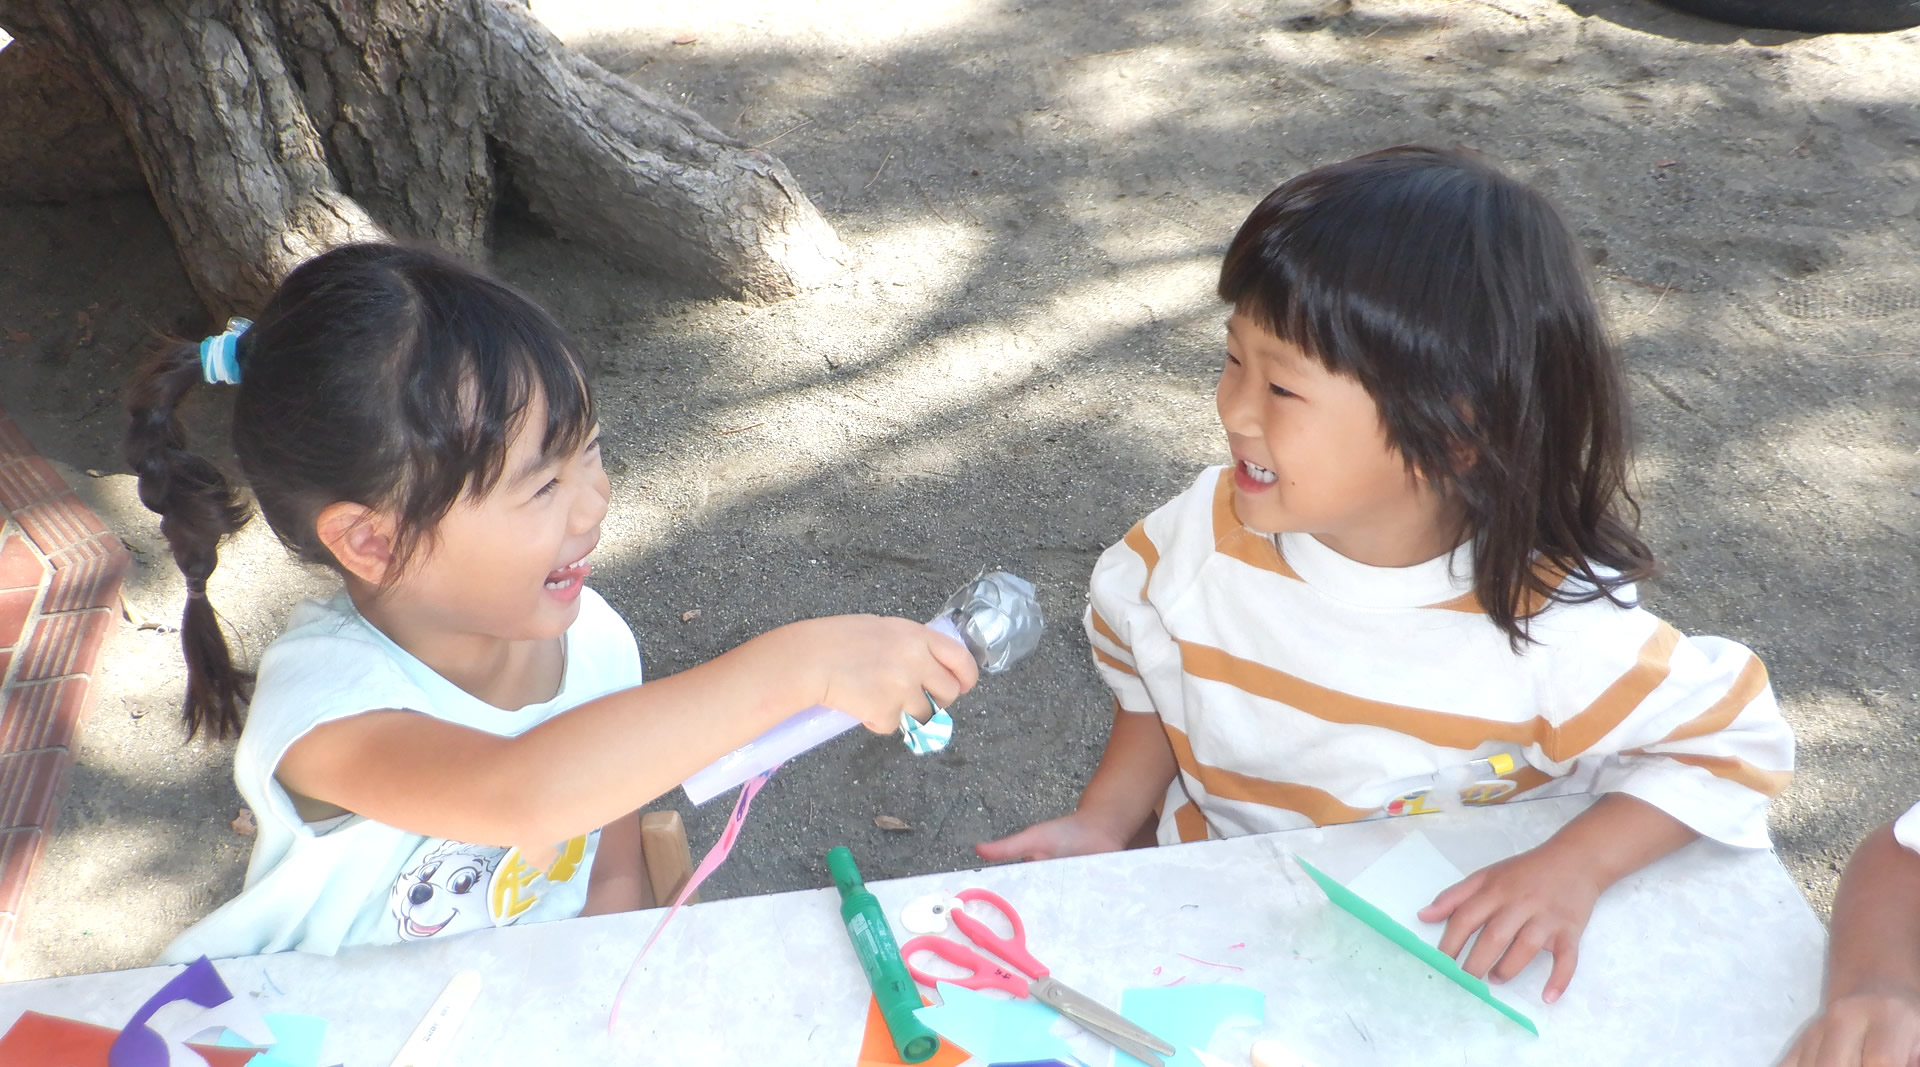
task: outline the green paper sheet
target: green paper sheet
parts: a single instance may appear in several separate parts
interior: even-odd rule
[[[1538,1028],[1528,1017],[1496,998],[1485,981],[1465,972],[1457,962],[1384,913],[1378,908],[1319,870],[1303,858],[1295,855],[1296,861],[1337,906],[1351,914],[1452,981],[1535,1035],[1539,1034]]]

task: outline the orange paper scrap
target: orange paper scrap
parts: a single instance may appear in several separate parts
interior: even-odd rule
[[[905,1067],[904,1062],[899,1056],[876,1000],[870,997],[863,1040],[855,1067]],[[970,1054],[951,1042],[942,1039],[938,1050],[933,1057],[914,1067],[957,1067],[970,1059]],[[931,1004],[923,995],[923,1004]]]

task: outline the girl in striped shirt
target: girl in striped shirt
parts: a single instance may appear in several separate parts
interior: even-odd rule
[[[1233,458],[1138,524],[1096,564],[1086,624],[1098,668],[1116,695],[1116,719],[1103,759],[1074,813],[977,847],[991,861],[1115,850],[1149,834],[1164,844],[1580,791],[1601,799],[1542,846],[1474,873],[1436,899],[1421,918],[1448,923],[1440,948],[1456,956],[1478,931],[1463,966],[1477,976],[1508,980],[1544,950],[1554,958],[1544,997],[1556,1001],[1574,974],[1580,937],[1600,893],[1619,879],[1702,835],[1741,849],[1767,847],[1766,806],[1789,778],[1794,744],[1757,657],[1731,640],[1684,636],[1639,606],[1635,584],[1654,570],[1627,487],[1626,398],[1619,360],[1603,329],[1573,237],[1545,199],[1469,154],[1403,146],[1322,168],[1288,181],[1258,204],[1228,248],[1217,291],[1231,307],[1216,403]]]

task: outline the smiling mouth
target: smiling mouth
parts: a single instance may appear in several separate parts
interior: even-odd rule
[[[591,574],[592,568],[587,562],[587,556],[549,573],[544,582],[544,587],[551,591],[561,591],[581,582]]]
[[[420,938],[430,937],[446,927],[451,921],[451,916],[446,920],[432,926],[424,926],[415,922],[410,918],[403,919],[409,933]]]
[[[1277,474],[1273,471],[1243,459],[1240,464],[1242,470],[1253,480],[1262,484],[1271,484],[1277,481]]]

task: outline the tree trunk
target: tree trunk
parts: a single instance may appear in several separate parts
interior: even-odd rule
[[[0,195],[32,202],[62,202],[74,198],[129,193],[146,189],[144,179],[114,114],[84,72],[74,69],[59,53],[40,43],[15,41],[0,56]]]
[[[624,260],[758,301],[783,298],[842,270],[844,253],[835,234],[779,161],[729,138],[692,113],[634,87],[566,49],[515,0],[0,0],[0,25],[34,48],[55,50],[99,89],[117,117],[194,283],[216,317],[258,308],[290,267],[327,246],[390,235],[428,239],[472,259],[482,257],[502,168],[550,226]]]

